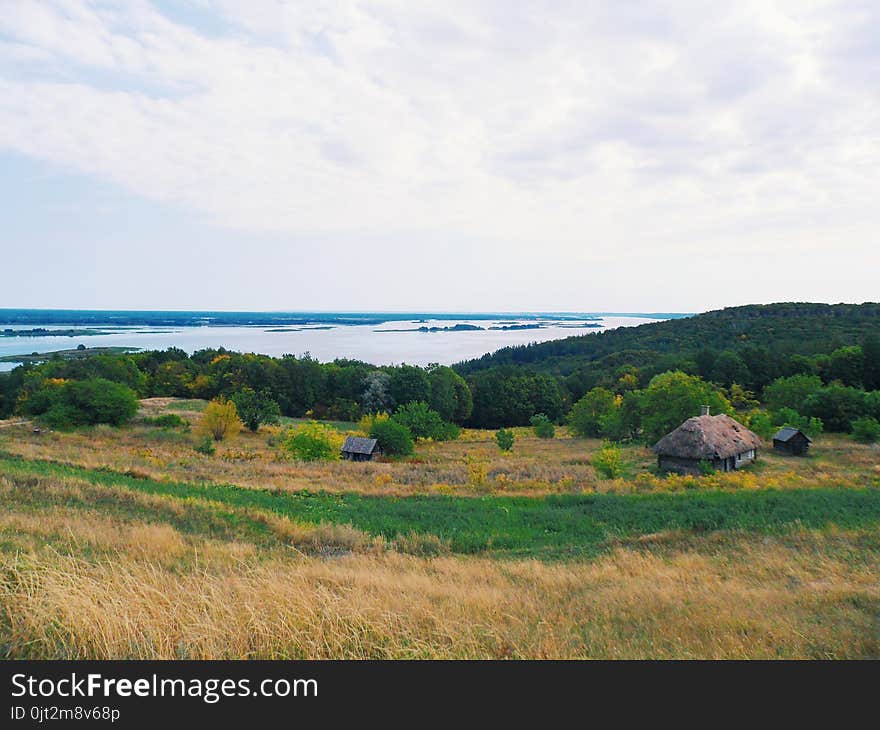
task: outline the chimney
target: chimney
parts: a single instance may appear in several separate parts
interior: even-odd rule
[[[709,416],[710,414],[710,406],[708,405],[701,405],[701,416]]]

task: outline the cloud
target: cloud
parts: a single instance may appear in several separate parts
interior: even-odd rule
[[[272,0],[158,3],[7,0],[0,18],[0,147],[113,183],[135,195],[180,206],[231,230],[299,235],[370,235],[380,248],[383,237],[428,234],[452,241],[494,241],[536,247],[565,261],[603,261],[624,246],[633,253],[730,245],[759,249],[770,240],[792,252],[817,230],[846,229],[851,252],[864,254],[875,241],[867,226],[852,230],[853,219],[877,223],[874,187],[880,155],[880,94],[876,82],[880,51],[877,3],[743,2],[726,7],[698,2],[451,2],[438,6],[394,0],[289,3]]]

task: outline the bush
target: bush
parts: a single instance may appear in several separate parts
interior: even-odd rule
[[[234,403],[239,417],[247,428],[253,432],[257,432],[261,424],[277,424],[281,414],[277,401],[273,400],[270,391],[264,390],[258,393],[250,387],[245,387],[231,396]]]
[[[414,439],[432,439],[436,441],[446,441],[458,439],[461,430],[455,425],[444,422],[439,413],[431,409],[425,401],[414,401],[398,408],[392,419],[407,428]]]
[[[609,442],[605,442],[602,446],[592,457],[590,462],[597,473],[601,476],[607,479],[614,479],[623,475],[624,469],[624,463],[621,449],[617,446]]]
[[[344,438],[337,430],[316,421],[311,421],[292,430],[284,441],[283,448],[293,457],[303,461],[336,460],[341,459],[340,451]]]
[[[511,452],[513,448],[515,439],[513,431],[502,428],[497,431],[495,437],[496,442],[499,448],[503,452]]]
[[[100,378],[79,381],[47,380],[40,389],[29,397],[24,406],[25,412],[39,417],[52,427],[61,428],[102,423],[118,426],[131,420],[137,412],[138,403],[136,394],[127,386]]]
[[[166,429],[181,428],[185,430],[189,430],[190,426],[189,422],[177,414],[164,414],[159,416],[151,418],[144,418],[144,424]]]
[[[197,427],[197,434],[204,436],[210,436],[215,441],[220,441],[226,438],[232,438],[240,432],[242,424],[238,416],[235,404],[231,401],[221,398],[210,402],[205,409]]]
[[[213,439],[210,435],[206,435],[193,449],[197,452],[206,455],[213,456],[216,452]]]
[[[378,443],[384,454],[395,456],[404,456],[412,454],[414,449],[413,439],[408,428],[394,419],[378,420],[374,422],[369,433],[369,437],[377,439]]]
[[[488,464],[474,457],[467,457],[465,461],[468,471],[469,485],[475,488],[482,488],[486,486],[488,475]]]
[[[863,443],[876,443],[880,438],[880,421],[870,416],[866,416],[854,420],[852,424],[852,434],[855,439]]]
[[[543,413],[535,414],[530,420],[530,423],[536,436],[545,439],[551,439],[555,437],[555,427],[551,420]]]

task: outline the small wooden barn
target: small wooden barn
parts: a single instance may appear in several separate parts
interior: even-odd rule
[[[705,406],[702,415],[693,417],[659,440],[653,449],[657,455],[659,469],[684,474],[702,474],[706,463],[718,471],[732,471],[755,461],[762,441],[758,435],[727,415],[711,416]]]
[[[810,438],[799,429],[792,427],[783,427],[773,436],[773,446],[775,451],[788,455],[802,456],[806,454],[812,442]]]
[[[370,461],[375,457],[380,456],[382,452],[376,439],[369,438],[348,436],[345,440],[341,449],[342,457],[347,460],[358,461]]]

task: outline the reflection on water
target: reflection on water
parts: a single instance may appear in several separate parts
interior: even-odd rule
[[[90,347],[130,346],[145,349],[164,349],[174,346],[191,353],[199,349],[224,347],[229,350],[279,356],[285,354],[303,355],[307,352],[320,361],[347,358],[378,364],[449,364],[477,357],[504,347],[558,339],[623,326],[633,326],[659,320],[640,317],[611,316],[598,318],[599,328],[572,327],[573,322],[550,322],[538,329],[510,329],[510,325],[534,325],[535,320],[500,319],[496,321],[478,320],[428,320],[387,322],[380,325],[359,325],[301,328],[276,328],[261,326],[146,327],[112,328],[112,334],[65,337],[0,337],[0,356],[76,348],[80,344]],[[419,331],[419,328],[448,328],[456,325],[468,325],[482,329],[457,329],[453,331]],[[12,370],[16,363],[0,363],[0,370]],[[52,325],[28,325],[42,326],[52,330]]]

